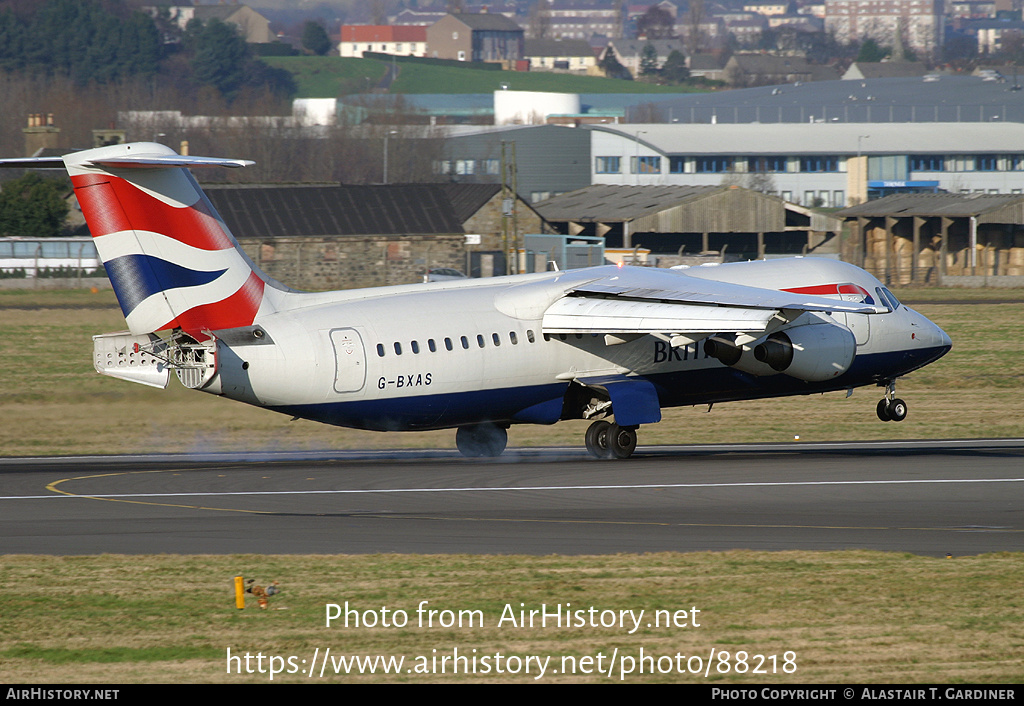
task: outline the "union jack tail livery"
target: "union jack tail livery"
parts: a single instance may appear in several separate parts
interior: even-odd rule
[[[155,142],[104,147],[65,155],[64,160],[82,209],[132,334],[138,335],[177,327],[199,340],[208,337],[202,332],[251,325],[265,302],[269,282],[246,256],[187,169],[211,166],[245,166],[247,161],[182,156]]]

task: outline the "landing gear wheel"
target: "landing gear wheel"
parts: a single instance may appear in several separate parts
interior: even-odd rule
[[[889,410],[889,404],[888,400],[883,398],[878,404],[876,408],[876,413],[879,419],[884,422],[892,421]]]
[[[622,427],[616,424],[612,424],[607,432],[608,448],[611,457],[622,459],[630,457],[636,448],[637,442],[637,434],[635,428],[630,428]]]
[[[589,453],[596,458],[602,459],[609,458],[609,431],[612,425],[608,422],[603,420],[599,420],[591,424],[586,433],[585,438],[586,447]]]
[[[898,422],[902,421],[906,418],[908,411],[907,404],[901,399],[895,398],[888,402],[887,410],[890,420]]]
[[[471,426],[459,427],[456,433],[456,445],[462,455],[470,458],[481,457],[496,457],[502,454],[507,444],[507,432],[504,428],[491,424],[480,424]]]

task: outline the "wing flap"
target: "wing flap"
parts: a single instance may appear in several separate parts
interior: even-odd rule
[[[694,304],[578,297],[566,297],[557,301],[544,312],[542,326],[544,333],[591,333],[598,334],[621,333],[715,333],[724,331],[763,332],[777,313],[777,309],[763,309],[698,305]]]
[[[678,289],[671,289],[631,286],[627,284],[612,284],[600,280],[571,289],[568,295],[575,297],[600,297],[633,300],[648,300],[697,305],[781,310],[786,309],[806,311],[838,312],[871,314],[888,312],[889,308],[794,292],[771,290],[701,279],[702,291],[694,291],[689,287]],[[681,284],[692,284],[684,280]]]

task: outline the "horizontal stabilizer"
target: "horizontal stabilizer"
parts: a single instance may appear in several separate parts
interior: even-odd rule
[[[126,157],[114,157],[88,160],[84,165],[96,165],[108,168],[178,168],[182,167],[191,168],[222,167],[235,168],[254,165],[254,161],[249,160],[188,156],[186,155],[139,154]]]
[[[110,154],[110,150],[98,152],[109,155],[74,162],[82,166],[95,166],[105,168],[198,168],[219,167],[236,168],[254,165],[252,160],[193,156],[170,153],[166,147],[153,143],[139,143],[122,146],[125,154]],[[0,159],[0,167],[20,168],[65,169],[65,157],[29,157]],[[130,152],[134,148],[138,151]]]
[[[29,168],[40,169],[65,169],[65,164],[62,157],[49,157],[43,158],[31,157],[29,158],[10,158],[0,159],[0,168],[21,168],[25,169]]]

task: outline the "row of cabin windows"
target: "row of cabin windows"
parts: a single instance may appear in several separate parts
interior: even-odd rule
[[[443,344],[446,351],[453,351],[456,345],[452,338],[444,337]],[[460,336],[458,341],[462,349],[468,350],[471,346],[470,339],[466,336]],[[508,336],[509,342],[513,345],[518,345],[520,339],[518,334],[514,331],[509,331]],[[409,348],[413,354],[419,354],[421,350],[420,343],[414,340],[409,343]],[[427,349],[432,353],[437,352],[438,348],[435,339],[427,339]],[[483,334],[476,334],[477,348],[484,348],[487,340]],[[497,333],[491,333],[491,342],[496,347],[501,345],[502,337]],[[401,342],[395,341],[393,345],[395,355],[403,355],[403,346]],[[376,350],[379,357],[384,357],[387,349],[383,343],[376,344]],[[536,339],[533,330],[526,330],[526,336],[529,343],[534,343]]]

